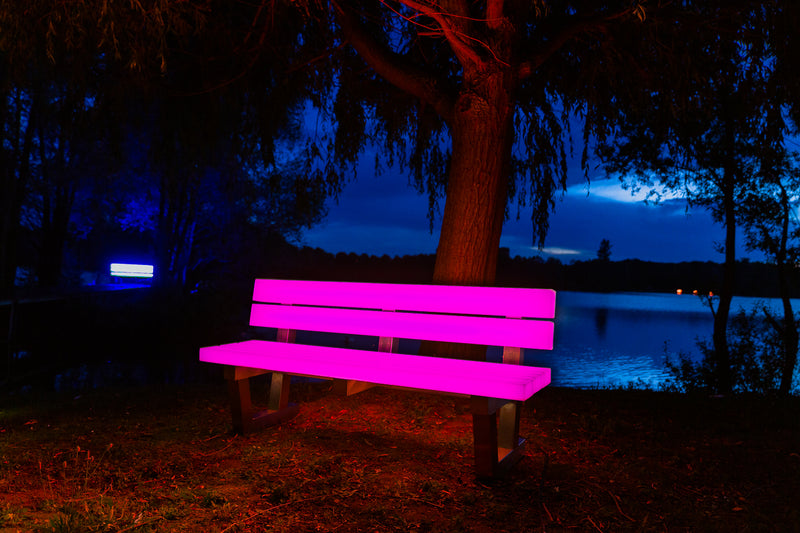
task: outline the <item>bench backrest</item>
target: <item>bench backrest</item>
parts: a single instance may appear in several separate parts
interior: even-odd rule
[[[555,292],[548,289],[521,289],[517,288],[336,282],[258,279],[255,284],[250,324],[254,326],[348,334],[540,349],[552,349],[555,307]]]

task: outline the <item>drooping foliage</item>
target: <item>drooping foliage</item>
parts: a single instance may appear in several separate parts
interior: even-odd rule
[[[36,268],[40,282],[53,286],[59,279],[63,246],[77,220],[77,234],[99,238],[92,228],[112,229],[103,220],[125,213],[118,208],[135,196],[143,219],[155,218],[152,246],[162,274],[180,283],[189,264],[205,258],[190,258],[201,234],[218,233],[214,240],[230,244],[234,218],[268,225],[265,231],[291,235],[320,218],[325,195],[334,188],[310,181],[297,171],[297,153],[283,146],[298,134],[298,117],[303,108],[308,71],[288,67],[300,26],[278,6],[233,2],[69,2],[35,1],[0,5],[0,67],[4,71],[0,117],[3,128],[4,191],[2,245],[3,292],[13,286],[21,233],[52,244],[53,253],[39,247],[23,259],[38,256],[48,269]],[[265,203],[272,205],[268,216],[233,212]],[[80,160],[72,144],[83,147]],[[90,112],[93,122],[80,118]]]
[[[375,146],[380,162],[408,169],[417,189],[428,192],[432,214],[445,198],[435,282],[493,283],[499,240],[510,198],[531,209],[533,240],[541,245],[547,230],[549,213],[566,182],[570,125],[577,119],[585,146],[593,139],[603,142],[617,124],[641,119],[640,112],[652,108],[668,110],[674,115],[695,108],[709,93],[701,74],[721,44],[739,41],[753,2],[683,2],[575,1],[558,3],[492,0],[485,2],[415,0],[332,2],[305,0],[251,3],[216,0],[111,2],[96,0],[78,3],[38,0],[21,7],[13,2],[3,5],[0,23],[9,28],[0,44],[11,71],[23,72],[32,52],[55,62],[62,47],[71,56],[89,57],[87,65],[101,64],[108,73],[121,73],[140,84],[117,84],[115,107],[123,106],[133,86],[144,96],[155,94],[160,100],[212,93],[198,142],[200,156],[219,149],[222,138],[234,147],[258,148],[269,159],[279,126],[308,103],[322,114],[311,125],[305,155],[306,177],[329,192],[338,192],[355,169],[355,161]],[[255,142],[239,143],[226,127],[231,116],[256,130]]]
[[[700,71],[710,65],[702,56],[716,53],[715,43],[737,40],[753,2],[562,2],[364,1],[354,2],[297,2],[311,29],[303,45],[333,52],[335,90],[323,108],[336,118],[336,130],[328,145],[336,162],[352,164],[369,142],[378,144],[387,161],[409,167],[417,188],[428,192],[432,209],[446,194],[451,210],[445,205],[437,262],[448,263],[437,281],[492,282],[492,261],[472,274],[458,273],[458,264],[476,263],[476,256],[495,253],[502,219],[510,199],[530,208],[534,241],[541,245],[548,229],[548,214],[566,183],[570,125],[577,122],[583,143],[583,163],[588,174],[589,142],[605,140],[617,124],[631,120],[650,105],[672,108],[673,115],[689,109],[708,96],[708,88],[697,82]],[[500,197],[470,210],[479,201],[462,191],[497,181],[479,194]],[[486,246],[471,245],[490,233]]]

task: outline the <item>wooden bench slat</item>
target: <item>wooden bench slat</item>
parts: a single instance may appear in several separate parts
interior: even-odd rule
[[[508,319],[485,317],[374,311],[369,310],[259,304],[253,304],[250,324],[254,326],[340,333],[357,335],[393,337],[399,338],[540,349],[553,349],[554,323],[549,321]]]
[[[392,310],[531,318],[553,319],[555,315],[555,291],[548,289],[527,289],[496,287],[478,287],[427,285],[386,284],[258,279],[255,283],[253,297],[255,302]]]
[[[495,363],[398,354],[384,354],[380,352],[255,340],[200,349],[200,360],[206,362],[266,369],[282,373],[328,378],[363,381],[377,384],[522,401],[527,399],[550,382],[550,369]]]

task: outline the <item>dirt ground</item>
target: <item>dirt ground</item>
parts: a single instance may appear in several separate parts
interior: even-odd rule
[[[345,532],[430,531],[518,532],[542,531],[800,531],[800,399],[702,398],[647,391],[582,391],[547,387],[525,405],[520,431],[529,440],[524,458],[507,477],[489,482],[473,477],[471,422],[466,399],[376,388],[349,398],[331,395],[328,383],[298,384],[291,395],[303,406],[298,416],[285,424],[245,436],[232,435],[224,383],[100,390],[80,394],[28,393],[0,397],[0,532],[25,531],[209,531]],[[255,396],[266,394],[256,383]]]

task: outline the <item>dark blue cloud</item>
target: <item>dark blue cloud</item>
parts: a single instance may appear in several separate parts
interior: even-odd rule
[[[598,186],[593,185],[588,195],[583,184],[572,186],[551,215],[550,228],[543,252],[533,246],[529,211],[521,211],[519,221],[515,218],[505,224],[501,245],[511,248],[511,255],[557,257],[564,261],[594,259],[601,239],[608,239],[612,244],[612,260],[636,258],[649,261],[672,262],[699,260],[722,261],[722,256],[716,251],[715,244],[724,238],[723,228],[713,222],[706,211],[695,209],[687,213],[685,201],[679,198],[669,199],[658,205],[647,205],[614,183],[606,182]],[[303,244],[333,252],[350,252],[392,256],[435,252],[438,236],[438,219],[432,235],[429,231],[427,196],[419,194],[409,185],[406,178],[389,172],[378,178],[363,170],[358,179],[347,185],[337,202],[329,202],[329,214],[325,222],[305,234]]]

